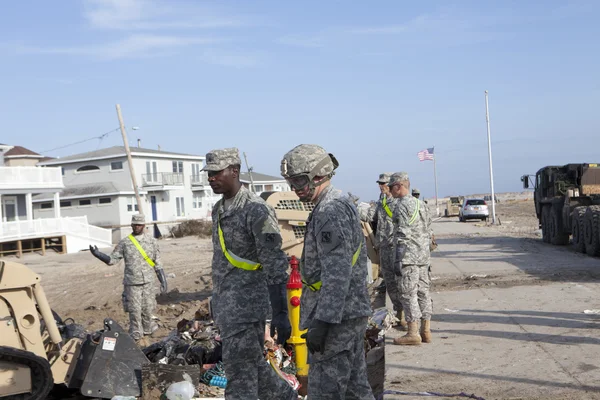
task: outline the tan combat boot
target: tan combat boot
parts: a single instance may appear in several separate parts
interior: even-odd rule
[[[399,330],[403,331],[407,331],[407,323],[405,317],[404,311],[402,310],[401,310],[397,312],[396,316],[399,320],[398,326],[397,326]]]
[[[420,345],[422,341],[418,331],[418,325],[417,321],[408,322],[408,332],[406,335],[393,339],[393,343],[397,345]]]
[[[432,341],[430,327],[430,320],[421,319],[421,324],[420,335],[423,343],[431,343]]]

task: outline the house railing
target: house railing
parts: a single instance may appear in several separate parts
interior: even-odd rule
[[[62,172],[60,167],[3,167],[0,167],[0,189],[13,189],[62,188],[64,187],[62,176]]]
[[[56,235],[72,235],[110,244],[112,243],[112,231],[88,224],[87,216],[80,217],[42,218],[29,220],[0,223],[0,242],[14,240]]]
[[[207,186],[209,185],[208,178],[206,174],[194,174],[190,176],[191,185],[194,186]]]
[[[181,186],[184,184],[183,179],[183,173],[176,173],[156,172],[158,173],[142,174],[142,186],[155,186],[159,185],[164,186]]]

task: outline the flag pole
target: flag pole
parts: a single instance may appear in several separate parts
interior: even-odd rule
[[[439,217],[440,213],[439,214],[438,197],[438,189],[437,180],[436,163],[436,159],[435,146],[432,147],[433,151],[434,173],[435,191],[436,209],[436,216]]]
[[[489,168],[490,180],[491,198],[492,206],[492,224],[496,225],[495,204],[495,198],[493,177],[492,160],[491,140],[490,129],[489,113],[488,96],[488,92],[489,91],[485,90],[486,115],[487,132],[488,144]]]

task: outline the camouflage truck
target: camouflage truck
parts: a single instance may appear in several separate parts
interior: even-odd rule
[[[446,208],[444,213],[445,217],[458,216],[460,211],[460,208],[464,200],[464,196],[452,196],[447,200],[446,204]]]
[[[570,241],[577,252],[586,253],[591,256],[600,256],[600,164],[579,163],[560,166],[547,166],[539,169],[535,175],[522,175],[521,180],[525,189],[533,185],[535,209],[544,242],[556,245],[567,245]]]

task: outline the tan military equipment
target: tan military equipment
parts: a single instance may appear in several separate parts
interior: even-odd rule
[[[261,197],[270,205],[275,209],[282,237],[282,248],[288,256],[295,255],[298,259],[301,257],[306,227],[306,222],[310,213],[314,209],[314,204],[301,202],[297,196],[293,191],[279,192],[261,192]],[[374,241],[374,236],[369,224],[362,222],[363,232],[365,236],[367,245],[368,256],[372,264],[373,279],[376,280],[379,274],[379,257],[373,245]]]
[[[444,213],[445,217],[458,216],[459,214],[460,208],[464,200],[464,196],[453,196],[448,199],[446,203],[446,208]]]
[[[140,396],[141,386],[137,381],[136,372],[147,359],[135,343],[117,323],[109,319],[105,320],[105,330],[88,335],[86,339],[74,337],[67,339],[63,336],[65,326],[58,315],[51,310],[41,284],[41,277],[22,264],[0,260],[0,398],[45,399],[55,385],[63,385],[66,389],[79,390],[85,397],[110,398],[116,394],[129,393],[134,396]]]

